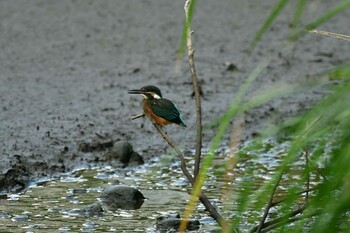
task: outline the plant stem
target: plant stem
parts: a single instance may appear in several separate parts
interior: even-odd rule
[[[189,67],[190,67],[192,83],[194,92],[196,109],[196,144],[195,155],[194,176],[195,180],[200,170],[201,155],[202,143],[202,128],[201,105],[201,100],[200,91],[198,83],[197,78],[194,59],[194,49],[192,45],[192,32],[190,28],[191,22],[191,15],[193,10],[194,0],[187,0],[184,7],[186,19],[186,33],[187,39],[188,59]]]

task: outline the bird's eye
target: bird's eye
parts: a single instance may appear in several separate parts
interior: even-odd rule
[[[141,90],[142,91],[146,91],[143,87]]]

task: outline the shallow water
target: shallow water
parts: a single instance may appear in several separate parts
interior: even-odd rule
[[[32,185],[26,193],[9,195],[6,199],[0,200],[0,232],[156,232],[155,227],[156,218],[165,214],[178,212],[182,214],[189,196],[190,186],[182,174],[175,155],[163,155],[142,166],[122,169],[114,169],[110,167],[98,168],[91,170],[77,170],[69,174],[63,174],[60,179],[52,180],[42,180]],[[105,215],[97,217],[88,217],[77,214],[74,210],[82,208],[97,201],[102,190],[116,184],[122,184],[137,187],[147,199],[139,210],[122,210],[114,212],[109,211]],[[255,181],[249,185],[257,185],[271,177],[272,171],[279,163],[287,145],[266,142],[257,150],[251,150],[245,154],[246,158],[239,162],[235,169],[235,179],[232,183],[233,191],[243,188],[237,183],[243,183],[246,177],[239,175],[244,173],[247,167],[254,167],[252,177]],[[223,178],[213,175],[226,172],[222,166],[226,163],[225,156],[228,152],[224,148],[217,155],[211,172],[205,187],[206,193],[215,205],[219,207],[226,218],[235,212],[233,205],[229,207],[221,205],[222,197],[225,192]],[[208,232],[219,228],[214,220],[207,215],[203,206],[199,205],[192,217],[199,220],[202,224],[199,232]],[[249,229],[257,222],[251,222],[247,220],[243,228]],[[193,165],[192,157],[187,157],[188,166]],[[246,216],[256,215],[258,220],[259,213],[250,213]],[[247,151],[250,145],[246,145]]]

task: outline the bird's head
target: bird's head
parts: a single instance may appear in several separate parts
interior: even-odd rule
[[[151,85],[149,86],[145,86],[140,89],[133,90],[129,90],[128,93],[131,94],[139,94],[143,96],[144,98],[149,99],[161,99],[162,97],[162,95],[160,89],[158,87]]]

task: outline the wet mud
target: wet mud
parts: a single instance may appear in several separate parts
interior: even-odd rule
[[[185,55],[181,66],[177,66],[176,55],[180,42],[184,18],[183,1],[95,1],[91,0],[77,1],[46,1],[38,0],[28,1],[14,0],[0,2],[0,71],[0,131],[0,173],[1,189],[19,190],[32,178],[56,175],[76,168],[107,165],[116,158],[108,155],[115,142],[126,141],[146,160],[151,157],[173,152],[147,119],[130,120],[131,116],[141,113],[140,97],[126,94],[128,89],[135,89],[145,85],[156,85],[162,90],[163,96],[174,101],[179,108],[188,127],[183,129],[175,125],[167,126],[166,130],[184,151],[194,149],[195,121],[195,109],[189,70]],[[252,54],[246,53],[249,43],[276,1],[261,2],[242,0],[235,1],[225,0],[219,2],[207,0],[197,3],[192,28],[195,32],[193,38],[196,66],[203,96],[203,124],[208,125],[219,118],[229,106],[240,86],[254,67],[263,59],[285,43],[290,29],[288,24],[293,16],[294,6],[288,6],[280,16]],[[349,43],[311,34],[298,40],[291,54],[280,53],[251,86],[246,99],[273,88],[316,80],[321,71],[334,68],[348,59]],[[306,110],[326,94],[329,87],[318,86],[302,92],[278,98],[246,112],[244,116],[241,139],[246,140],[257,135],[266,124],[278,124],[288,118]],[[322,30],[347,34],[350,11],[346,10],[322,26]],[[313,1],[306,10],[303,22],[309,22],[336,4],[329,1]],[[215,133],[215,128],[206,127],[204,133],[204,147],[208,147]],[[229,145],[229,131],[222,144]]]

